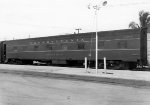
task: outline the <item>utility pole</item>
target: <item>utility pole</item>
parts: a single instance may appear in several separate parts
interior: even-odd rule
[[[30,39],[30,35],[29,33],[29,37]]]
[[[79,28],[78,29],[74,29],[78,31],[78,35],[79,33],[79,31],[83,29]]]

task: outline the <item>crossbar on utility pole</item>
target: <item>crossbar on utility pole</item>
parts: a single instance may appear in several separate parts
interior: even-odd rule
[[[81,28],[77,28],[79,29],[76,29],[78,32],[79,35],[79,31],[82,30]]]

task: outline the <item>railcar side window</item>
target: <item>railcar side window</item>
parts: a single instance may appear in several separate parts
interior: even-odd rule
[[[103,48],[104,46],[104,41],[100,41],[98,44],[99,49],[100,48]]]
[[[62,50],[68,50],[68,46],[64,44],[60,45],[62,46]]]
[[[34,46],[34,50],[37,50],[39,47],[40,46],[36,45]]]
[[[121,41],[119,42],[118,43],[118,48],[127,48],[127,41]]]
[[[52,50],[52,45],[48,44],[45,46],[47,48],[45,49]]]
[[[78,43],[78,49],[85,49],[85,44],[83,43]]]
[[[18,49],[17,45],[16,47],[15,45],[12,50],[15,51],[19,50]]]
[[[27,48],[27,46],[23,46],[22,49],[22,51],[25,51]]]

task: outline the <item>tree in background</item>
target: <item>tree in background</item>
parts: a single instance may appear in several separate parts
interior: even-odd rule
[[[139,12],[139,18],[140,24],[136,24],[138,23],[132,21],[131,23],[130,21],[129,28],[134,29],[140,29],[140,63],[142,67],[147,66],[148,65],[147,58],[147,29],[149,25],[150,27],[150,13],[146,11],[143,10]]]
[[[141,28],[145,28],[149,26],[150,24],[150,13],[146,11],[143,10],[139,12],[139,18],[140,24],[138,24],[135,22],[134,21],[130,22],[129,27],[129,28],[134,29]]]
[[[131,23],[130,21],[129,28],[134,29],[140,28],[138,24],[133,21]]]

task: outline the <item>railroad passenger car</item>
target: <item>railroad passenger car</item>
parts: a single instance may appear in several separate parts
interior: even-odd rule
[[[4,41],[1,41],[0,44],[0,63],[4,63],[6,59],[6,45]]]
[[[5,58],[5,62],[12,63],[27,63],[31,64],[35,61],[42,62],[44,62],[48,64],[62,64],[75,65],[73,64],[79,65],[83,65],[84,61],[84,58],[87,57],[89,66],[94,66],[95,64],[95,32],[90,32],[88,33],[73,34],[65,35],[53,36],[34,38],[16,40],[12,40],[6,41],[2,43],[4,47],[2,48],[6,50],[0,54],[5,53],[3,57],[2,56],[0,57],[4,60],[1,60],[3,63]],[[127,29],[123,30],[119,30],[107,31],[98,32],[98,53],[99,67],[102,67],[103,63],[103,58],[106,57],[107,61],[107,67],[115,69],[129,69],[136,68],[140,59],[140,30],[138,29]]]

